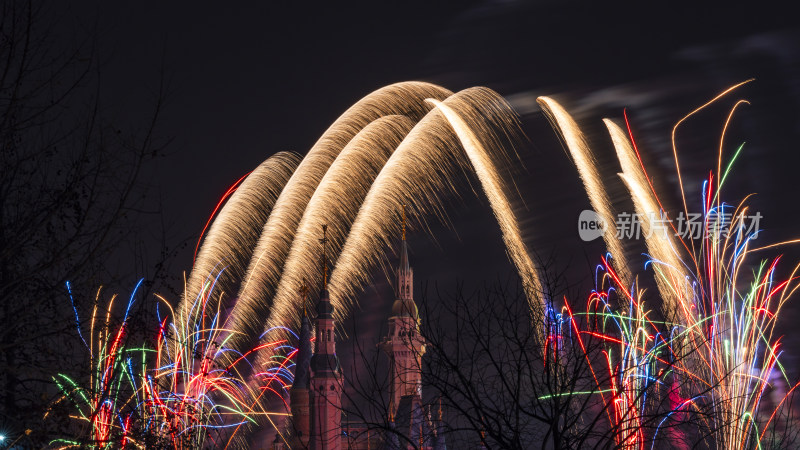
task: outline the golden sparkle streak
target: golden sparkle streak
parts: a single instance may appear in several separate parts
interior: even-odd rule
[[[502,97],[487,88],[471,88],[455,94],[428,83],[399,83],[374,92],[351,107],[323,135],[291,174],[280,177],[269,187],[266,199],[252,200],[253,190],[263,183],[250,178],[259,178],[259,169],[249,176],[220,212],[203,243],[182,302],[190,306],[203,290],[192,287],[227,266],[217,291],[230,291],[240,284],[238,296],[230,312],[231,348],[241,347],[272,325],[291,325],[298,320],[303,307],[296,293],[304,278],[318,285],[321,277],[317,265],[319,225],[329,224],[331,262],[335,262],[328,289],[339,321],[348,315],[377,266],[385,267],[400,227],[394,217],[406,203],[410,220],[425,231],[429,217],[448,223],[443,201],[476,188],[463,189],[457,181],[477,177],[497,219],[510,257],[520,274],[533,312],[542,313],[540,279],[521,239],[519,227],[505,192],[507,187],[496,166],[514,161],[508,147],[521,133],[515,113]],[[241,267],[250,264],[244,275]]]
[[[620,175],[629,191],[642,226],[642,233],[646,236],[645,241],[650,257],[660,262],[652,266],[655,270],[663,272],[663,277],[656,277],[657,286],[664,302],[663,307],[668,316],[678,313],[682,315],[693,306],[692,282],[680,254],[680,245],[670,233],[670,226],[659,226],[653,221],[662,219],[662,211],[636,155],[631,143],[623,130],[611,120],[603,119],[611,137],[622,171]]]
[[[517,268],[532,309],[536,317],[543,317],[543,305],[533,299],[541,297],[542,288],[539,278],[532,261],[522,240],[518,224],[507,197],[504,192],[502,180],[486,149],[473,132],[474,124],[468,124],[463,117],[447,104],[430,98],[429,101],[442,111],[459,138],[486,195],[489,200],[494,215],[501,229],[504,242],[510,257]]]
[[[403,82],[382,88],[366,96],[350,108],[332,124],[310,150],[287,183],[276,202],[263,229],[249,266],[232,313],[234,329],[254,337],[261,331],[264,321],[271,309],[272,301],[300,222],[311,198],[331,165],[343,149],[364,127],[383,116],[404,115],[415,121],[425,115],[430,108],[423,102],[427,97],[446,98],[451,92],[433,84],[418,82]]]
[[[300,289],[305,278],[312,286],[320,286],[321,274],[316,263],[320,249],[317,240],[322,224],[328,224],[328,252],[332,255],[338,254],[361,204],[375,178],[394,150],[402,141],[414,125],[406,116],[384,116],[369,124],[345,147],[326,173],[308,204],[300,223],[280,278],[273,301],[273,310],[292,314],[288,317],[271,316],[276,323],[289,323],[298,319],[294,306],[297,302],[296,294]]]
[[[275,202],[289,178],[300,162],[300,156],[287,152],[279,152],[260,164],[242,183],[238,190],[232,195],[212,224],[200,250],[195,264],[186,285],[182,309],[189,310],[208,281],[213,280],[220,270],[225,269],[218,279],[222,286],[234,285],[243,276],[253,250]]]
[[[625,255],[621,240],[616,237],[611,228],[616,223],[615,214],[598,168],[596,159],[582,132],[572,117],[561,105],[551,98],[543,96],[536,99],[546,115],[565,142],[582,181],[591,205],[594,210],[604,221],[607,227],[603,238],[607,247],[613,258],[613,266],[624,285],[630,287],[632,279],[629,263]]]
[[[424,225],[426,216],[446,218],[442,202],[446,196],[460,194],[454,182],[461,172],[475,172],[461,146],[461,142],[442,111],[438,107],[417,124],[392,155],[376,178],[363,202],[334,268],[329,289],[332,301],[336,304],[339,318],[344,317],[363,287],[368,282],[373,269],[384,261],[385,254],[393,248],[394,240],[401,231],[401,225],[394,219],[405,203],[411,219]],[[483,88],[471,88],[450,97],[443,102],[462,114],[472,115],[482,135],[491,136],[488,141],[494,157],[503,158],[507,156],[493,131],[504,126],[514,127],[514,117],[509,106],[493,91]]]

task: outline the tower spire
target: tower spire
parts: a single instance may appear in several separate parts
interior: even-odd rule
[[[307,448],[309,442],[311,413],[309,400],[310,396],[309,390],[311,383],[310,366],[312,357],[311,326],[307,313],[308,291],[308,284],[304,278],[303,283],[299,291],[303,305],[303,314],[298,338],[299,338],[295,369],[294,381],[290,390],[292,438],[288,448]]]
[[[342,377],[341,370],[336,352],[334,309],[331,303],[327,289],[328,274],[327,247],[327,225],[322,225],[323,236],[320,240],[322,247],[322,256],[323,288],[316,306],[315,331],[315,353],[311,360],[311,430],[308,448],[312,450],[341,450],[341,413],[341,399]]]
[[[402,240],[406,242],[406,203],[402,204],[402,217],[401,221],[402,225]]]
[[[301,286],[299,292],[301,296],[303,307],[303,317],[306,318],[308,317],[307,310],[307,306],[309,290],[307,279],[303,277]]]
[[[410,267],[407,248],[406,235],[407,222],[406,217],[406,204],[402,204],[401,217],[401,234],[402,238],[400,248],[400,264],[398,268],[398,276],[401,272],[404,273],[410,273]],[[398,288],[402,288],[400,280],[398,280]]]
[[[323,290],[327,290],[328,276],[328,270],[326,250],[326,245],[328,241],[327,234],[327,223],[322,225],[323,236],[320,240],[322,247],[322,261],[323,283]]]
[[[413,270],[410,266],[406,238],[406,205],[403,203],[400,216],[402,233],[399,252],[400,260],[396,272],[396,298],[392,305],[388,334],[381,343],[381,347],[390,357],[391,383],[389,401],[389,414],[399,418],[404,417],[403,421],[415,414],[413,404],[419,403],[421,388],[421,358],[425,351],[425,344],[419,333],[419,314],[413,299]],[[410,433],[416,433],[415,425],[404,421],[403,428]]]

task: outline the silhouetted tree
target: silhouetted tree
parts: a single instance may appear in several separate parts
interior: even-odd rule
[[[534,317],[520,286],[497,284],[467,295],[461,288],[450,294],[425,295],[417,301],[420,311],[420,333],[426,344],[421,366],[423,392],[421,409],[428,428],[444,435],[450,448],[528,449],[533,448],[571,449],[654,448],[716,448],[715,435],[724,424],[710,420],[717,407],[708,395],[712,388],[698,383],[692,386],[693,403],[675,397],[682,394],[673,375],[683,358],[692,358],[692,352],[672,352],[666,344],[637,372],[629,372],[628,377],[646,377],[640,388],[627,394],[626,402],[644,407],[615,409],[624,395],[611,387],[620,385],[625,367],[618,363],[619,347],[616,343],[621,336],[606,322],[613,320],[603,314],[602,308],[586,310],[585,300],[569,306],[565,299],[578,298],[563,292],[564,280],[549,278],[547,299],[548,307],[546,317]],[[358,340],[358,327],[352,342],[356,368],[346,369],[344,415],[377,435],[397,435],[404,448],[431,447],[432,440],[419,441],[399,432],[389,419],[388,387],[391,383],[386,358],[368,342]],[[798,440],[789,396],[766,432],[771,448],[792,448]],[[772,410],[758,419],[759,434]],[[536,326],[544,331],[548,341],[542,346]],[[783,398],[778,391],[772,407]],[[756,448],[754,441],[744,447]],[[443,420],[437,422],[440,408]]]
[[[140,130],[133,133],[110,124],[104,115],[99,86],[100,70],[95,49],[97,43],[92,33],[75,36],[62,24],[56,6],[29,0],[0,1],[0,427],[12,436],[31,430],[20,443],[37,448],[52,437],[57,418],[45,425],[42,416],[57,394],[51,378],[56,371],[74,367],[73,358],[81,357],[75,325],[76,314],[88,312],[96,287],[118,280],[120,261],[111,259],[112,253],[132,236],[148,189],[140,176],[147,162],[159,155],[165,143],[156,139],[155,130],[163,100],[163,84],[155,95],[152,114]],[[70,297],[65,282],[70,281],[75,291]],[[151,266],[167,257],[161,254]]]

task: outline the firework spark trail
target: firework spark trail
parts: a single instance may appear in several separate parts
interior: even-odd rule
[[[693,306],[691,280],[688,272],[680,256],[678,244],[669,233],[670,227],[663,220],[667,220],[655,195],[649,188],[649,183],[631,144],[624,131],[611,120],[604,119],[617,154],[622,170],[621,177],[628,188],[641,224],[650,258],[659,263],[652,267],[663,275],[656,278],[657,286],[663,300],[665,313],[669,316],[686,314]]]
[[[404,82],[385,87],[368,95],[346,111],[322,136],[304,158],[282,191],[263,229],[238,295],[238,300],[232,313],[234,318],[233,327],[247,336],[258,336],[271,305],[271,301],[298,226],[308,203],[327,170],[348,142],[369,123],[383,116],[392,115],[405,115],[415,122],[424,116],[430,108],[424,101],[425,98],[447,98],[451,92],[433,84],[418,82]]]
[[[202,428],[223,428],[229,425],[227,414],[234,412],[241,413],[236,421],[250,421],[255,412],[249,409],[249,400],[252,396],[238,374],[238,368],[225,367],[218,364],[219,354],[226,352],[227,329],[219,321],[219,311],[207,311],[213,288],[203,289],[203,301],[196,302],[190,311],[179,310],[175,321],[160,329],[157,348],[158,360],[168,359],[169,363],[160,366],[152,371],[144,403],[151,413],[150,422],[170,425],[166,434],[173,443],[190,441],[192,446],[202,447],[210,437]],[[199,316],[204,318],[198,322],[194,319]],[[167,385],[166,390],[159,385]]]
[[[671,136],[672,149],[675,163],[676,173],[678,177],[679,185],[683,202],[684,212],[688,215],[689,211],[688,211],[685,193],[679,161],[676,140],[677,131],[681,124],[694,115],[738,88],[755,80],[753,79],[749,79],[730,87],[723,91],[710,100],[695,109],[678,121],[673,128]]]
[[[611,203],[601,177],[594,154],[587,143],[583,134],[574,120],[559,103],[548,97],[539,97],[537,101],[545,113],[560,133],[568,148],[584,185],[587,195],[594,210],[603,220],[607,227],[603,237],[608,250],[613,257],[614,265],[620,278],[625,286],[629,286],[632,280],[628,262],[624,252],[621,240],[617,238],[610,227],[616,223],[615,217]]]
[[[741,290],[740,270],[746,269],[749,242],[753,236],[745,233],[743,224],[748,210],[740,205],[732,220],[737,224],[730,237],[725,237],[717,225],[714,208],[703,211],[707,229],[699,250],[704,258],[699,258],[701,273],[707,276],[697,278],[706,286],[697,289],[698,297],[696,303],[702,306],[700,314],[690,314],[683,317],[684,328],[683,339],[701,357],[688,359],[688,369],[694,376],[702,379],[694,390],[708,393],[703,400],[713,412],[710,416],[715,434],[717,448],[748,448],[763,438],[763,432],[759,437],[755,425],[763,394],[769,382],[769,376],[773,370],[783,370],[778,360],[780,340],[774,338],[775,327],[779,314],[788,298],[797,287],[795,276],[797,267],[790,278],[782,282],[773,281],[778,259],[767,265],[765,260],[753,274],[749,289]],[[712,291],[710,284],[719,287]]]
[[[658,402],[647,401],[657,394],[651,388],[663,382],[664,370],[657,370],[659,363],[666,365],[665,357],[669,352],[669,342],[663,338],[656,324],[649,317],[652,311],[646,309],[642,298],[642,292],[635,284],[627,288],[604,257],[600,269],[604,272],[597,287],[589,297],[586,308],[590,321],[597,324],[598,315],[603,326],[578,331],[579,334],[587,334],[601,339],[607,342],[604,358],[609,384],[607,391],[611,393],[608,399],[603,394],[603,400],[607,407],[610,426],[620,431],[613,436],[618,449],[641,449],[645,447],[645,433],[643,426],[649,412]],[[610,298],[615,292],[620,297],[613,307]],[[601,392],[605,391],[604,386],[595,377]],[[588,365],[594,365],[592,358],[587,357]],[[612,352],[615,346],[618,352]]]
[[[459,138],[474,170],[489,201],[496,219],[502,231],[503,239],[510,258],[516,266],[523,284],[534,317],[543,317],[544,311],[541,299],[542,288],[538,275],[521,237],[518,223],[504,192],[503,182],[486,149],[473,131],[480,128],[475,116],[470,116],[466,119],[448,104],[434,100],[430,100],[438,109],[442,111]]]
[[[667,222],[656,222],[667,219],[645,173],[642,164],[625,132],[611,120],[604,119],[613,143],[622,171],[620,175],[629,191],[645,237],[645,241],[655,275],[656,285],[661,297],[661,309],[665,316],[678,323],[686,325],[694,322],[697,311],[695,301],[692,281],[695,279],[678,253],[681,243],[676,242],[670,234],[671,227],[663,225]],[[688,360],[684,363],[692,367],[706,363],[704,353],[690,350],[702,346],[705,341],[701,336],[682,336],[689,346],[681,346],[674,350],[679,354],[677,358]]]
[[[384,262],[385,250],[391,249],[395,236],[399,235],[400,227],[396,218],[403,204],[408,204],[408,216],[413,221],[424,223],[426,214],[443,218],[444,211],[441,201],[441,193],[457,194],[451,181],[458,173],[454,167],[457,145],[455,136],[447,125],[441,113],[433,111],[417,123],[381,169],[361,204],[340,253],[331,257],[336,261],[330,278],[329,287],[331,301],[335,302],[337,317],[354,304],[362,286],[369,282],[372,269]]]
[[[216,278],[217,274],[222,273],[218,281],[222,287],[232,288],[245,273],[245,269],[263,227],[278,196],[301,159],[296,155],[288,152],[279,152],[266,160],[247,177],[227,202],[213,223],[204,241],[186,286],[183,302],[183,308],[190,308],[209,278]]]
[[[111,318],[116,296],[111,296],[106,309],[105,323],[95,332],[95,323],[98,318],[98,303],[101,289],[98,289],[91,320],[88,346],[90,367],[88,388],[81,386],[69,376],[60,373],[52,378],[64,396],[57,403],[69,399],[75,406],[78,414],[71,417],[88,424],[90,436],[83,436],[97,448],[112,448],[119,445],[124,446],[130,439],[130,431],[125,415],[121,412],[126,403],[125,393],[126,389],[125,380],[134,375],[129,371],[130,363],[130,351],[126,345],[129,314],[142,280],[138,282],[129,299],[122,322],[115,331],[111,326]],[[82,443],[65,439],[55,439],[50,445],[59,444],[64,448],[80,447]]]
[[[319,236],[322,225],[327,223],[328,251],[332,256],[338,254],[361,204],[375,178],[390,156],[414,126],[411,120],[403,116],[386,116],[373,122],[366,127],[345,147],[326,173],[308,204],[294,239],[273,300],[274,312],[271,316],[275,323],[298,323],[300,318],[298,314],[302,309],[292,307],[304,280],[311,286],[320,286],[322,282],[319,264]]]
[[[173,442],[190,439],[190,448],[199,448],[212,440],[218,448],[223,440],[227,440],[226,448],[250,448],[242,436],[236,436],[236,432],[241,426],[269,422],[277,431],[279,426],[269,416],[286,414],[268,410],[264,406],[273,403],[283,406],[293,376],[289,370],[296,350],[288,344],[286,336],[293,334],[288,329],[269,329],[262,334],[263,343],[242,353],[231,346],[236,335],[221,312],[221,302],[215,302],[216,311],[210,310],[214,291],[218,286],[219,274],[215,280],[209,280],[191,309],[174,311],[164,299],[159,298],[170,310],[174,320],[166,326],[161,325],[157,349],[158,361],[168,361],[149,373],[150,387],[144,404],[151,412],[150,422],[170,425],[169,437]],[[254,373],[258,376],[259,384],[250,387],[245,378]],[[257,355],[266,356],[262,366],[255,366],[250,362]]]
[[[458,138],[441,109],[437,108],[418,123],[392,155],[375,180],[360,209],[334,267],[329,286],[331,299],[336,305],[336,313],[340,319],[346,316],[364,285],[369,281],[372,269],[384,262],[384,257],[399,233],[399,223],[395,219],[403,204],[407,204],[409,217],[424,226],[427,216],[433,216],[442,220],[446,218],[442,202],[446,196],[459,194],[455,181],[460,173],[475,172],[462,149]],[[515,138],[514,130],[517,125],[512,110],[496,93],[484,88],[472,88],[459,92],[442,103],[471,118],[469,124],[479,128],[479,132],[487,141],[482,149],[501,159],[510,158],[501,142],[502,138]],[[493,165],[482,168],[497,177]],[[497,136],[498,130],[509,134]],[[519,263],[527,254],[513,262]],[[513,214],[505,218],[513,221]]]
[[[750,241],[760,232],[747,227],[748,209],[744,201],[734,208],[722,202],[721,190],[741,147],[733,154],[724,170],[722,162],[724,136],[736,108],[745,102],[741,100],[735,103],[727,116],[720,141],[716,173],[712,172],[704,183],[701,197],[703,224],[699,247],[692,241],[647,242],[653,261],[655,277],[665,303],[664,308],[675,323],[677,333],[670,341],[671,351],[683,360],[674,369],[683,382],[681,390],[689,400],[680,404],[681,409],[687,402],[694,408],[707,408],[711,413],[701,414],[702,421],[714,435],[714,446],[726,449],[760,447],[764,435],[783,402],[776,405],[768,421],[759,430],[757,424],[763,396],[773,370],[784,371],[779,361],[780,340],[774,337],[776,323],[786,301],[800,286],[796,277],[800,265],[795,267],[788,279],[780,282],[774,279],[778,258],[769,263],[765,260],[753,272],[747,289],[744,273],[749,272]],[[621,129],[606,121],[618,152],[624,175],[638,212],[648,221],[647,212],[663,213],[663,208],[638,159]],[[680,178],[674,130],[690,116],[742,84],[727,90],[685,117],[672,130],[677,172]],[[679,261],[678,244],[688,251],[693,270]],[[686,214],[687,199],[682,199]],[[670,306],[669,300],[681,302]]]
[[[722,202],[721,189],[741,148],[734,153],[726,166],[722,161],[724,137],[736,108],[747,101],[738,100],[727,116],[720,141],[715,173],[710,174],[702,189],[702,235],[697,242],[673,237],[670,231],[677,232],[669,219],[645,170],[634,141],[618,126],[609,120],[605,121],[622,169],[621,176],[630,192],[645,237],[650,259],[646,265],[652,267],[667,322],[663,323],[665,334],[648,318],[636,284],[630,292],[604,260],[604,269],[619,293],[624,293],[629,305],[617,314],[608,304],[609,290],[595,292],[586,308],[590,311],[592,302],[602,303],[602,321],[616,324],[617,331],[576,330],[578,339],[583,332],[619,346],[616,352],[609,345],[604,352],[610,387],[595,378],[600,393],[609,392],[613,394],[608,405],[610,426],[623,431],[615,438],[616,445],[625,448],[645,448],[642,419],[649,408],[657,408],[657,402],[648,407],[648,399],[660,392],[647,390],[649,386],[663,384],[662,375],[673,371],[667,394],[672,408],[661,420],[652,439],[655,447],[659,431],[664,424],[669,424],[670,439],[686,437],[680,427],[674,428],[676,417],[692,410],[697,412],[697,432],[712,434],[711,445],[725,449],[758,447],[786,397],[763,416],[761,400],[773,372],[784,370],[778,359],[781,343],[775,336],[775,326],[786,301],[800,286],[797,279],[798,265],[784,281],[774,280],[778,259],[762,262],[747,282],[744,275],[751,252],[771,247],[749,250],[750,242],[758,232],[745,227],[748,210],[744,201],[735,208]],[[681,120],[676,128],[690,116],[742,84],[728,89]],[[680,170],[673,130],[673,150],[676,154],[676,172]],[[689,202],[682,198],[684,213]],[[655,373],[658,364],[664,368]]]
[[[690,359],[696,365],[690,369],[704,379],[704,384],[710,387],[707,401],[710,405],[718,448],[746,448],[762,441],[766,426],[759,436],[756,424],[763,394],[769,383],[770,374],[777,369],[783,372],[779,359],[780,339],[774,339],[775,327],[780,313],[791,294],[798,288],[796,266],[789,278],[781,282],[774,280],[778,257],[769,264],[764,260],[753,273],[748,289],[739,288],[744,285],[741,272],[748,272],[749,245],[758,230],[747,230],[748,208],[742,203],[736,207],[729,220],[724,218],[731,206],[714,200],[720,198],[720,191],[715,187],[713,172],[704,185],[703,194],[704,234],[697,254],[698,268],[697,278],[701,284],[695,291],[695,302],[702,314],[688,314],[682,318],[693,349],[703,357]]]
[[[87,347],[91,367],[88,387],[84,387],[63,373],[52,377],[64,396],[57,403],[69,400],[78,412],[70,417],[88,424],[88,429],[74,439],[56,439],[50,444],[70,448],[117,448],[132,445],[139,448],[157,444],[161,448],[202,448],[212,442],[216,445],[230,433],[228,429],[246,423],[255,423],[257,418],[284,414],[264,410],[258,400],[274,394],[282,403],[292,379],[290,368],[295,350],[283,338],[274,339],[242,354],[227,346],[231,333],[220,316],[221,301],[211,306],[221,273],[209,280],[190,309],[172,308],[169,302],[159,296],[160,303],[170,309],[170,316],[160,320],[156,347],[131,345],[128,329],[129,314],[142,280],[137,285],[128,302],[121,324],[115,330],[112,325],[116,295],[108,301],[105,315],[98,314],[99,289],[92,313]],[[252,368],[248,359],[258,352],[271,354],[263,367]],[[243,374],[259,373],[261,382],[256,389],[249,389]],[[229,352],[237,355],[230,364],[221,364],[222,356]],[[237,448],[249,448],[240,440],[231,439],[228,445]],[[272,329],[264,335],[278,334]]]

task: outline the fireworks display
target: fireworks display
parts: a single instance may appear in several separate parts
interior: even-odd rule
[[[112,310],[117,297],[113,295],[109,301],[104,316],[98,309],[97,300],[93,309],[88,343],[81,332],[79,319],[76,311],[76,319],[79,336],[89,352],[91,369],[87,387],[82,385],[65,374],[59,374],[53,379],[64,394],[64,399],[72,401],[77,406],[78,416],[74,416],[89,430],[91,442],[100,447],[124,446],[130,438],[129,433],[130,422],[129,418],[118,413],[130,399],[125,397],[124,392],[138,375],[133,368],[133,358],[146,357],[146,353],[142,352],[137,349],[129,350],[125,344],[129,314],[141,281],[128,300],[121,324],[115,329],[112,325]],[[68,446],[80,447],[82,442],[60,441],[54,442]],[[70,287],[67,283],[71,301],[72,296]],[[102,291],[98,290],[98,299]]]
[[[288,317],[297,311],[271,310],[275,290],[280,281],[284,264],[293,244],[297,228],[306,210],[309,202],[327,171],[346,145],[367,125],[380,117],[392,115],[403,115],[415,120],[425,115],[429,108],[423,101],[427,97],[446,98],[450,92],[436,86],[424,83],[402,83],[381,89],[369,95],[350,108],[329,128],[309,151],[282,190],[263,227],[255,250],[243,249],[250,257],[247,271],[239,293],[233,316],[233,328],[245,330],[252,336],[262,332],[266,315]],[[228,241],[226,245],[242,249],[242,242]],[[395,132],[388,127],[373,130],[372,136],[378,131]],[[222,255],[217,254],[214,261],[222,261]],[[319,273],[314,273],[314,280],[319,280]],[[226,204],[224,211],[235,206]],[[329,224],[333,230],[338,227],[333,224]]]
[[[423,83],[400,83],[376,91],[355,104],[335,122],[308,153],[281,190],[269,213],[250,217],[248,212],[254,204],[245,200],[262,180],[251,183],[247,177],[220,211],[204,240],[181,308],[188,308],[200,285],[201,274],[213,273],[232,263],[235,273],[249,254],[249,268],[239,284],[223,279],[223,287],[240,290],[231,314],[231,326],[242,339],[234,339],[235,347],[244,346],[265,328],[297,323],[299,316],[298,292],[303,281],[319,286],[322,278],[316,263],[318,231],[323,222],[329,226],[329,253],[333,266],[329,287],[339,320],[347,315],[375,268],[381,265],[399,229],[394,217],[404,203],[408,205],[409,217],[425,229],[429,216],[446,222],[443,200],[461,195],[458,181],[473,173],[489,198],[510,255],[526,285],[532,308],[541,315],[538,275],[520,237],[518,225],[505,193],[509,188],[496,167],[511,160],[510,145],[521,135],[515,113],[501,97],[487,88],[472,88],[453,94],[440,87]],[[266,219],[255,250],[245,232],[255,230],[255,220]],[[278,177],[272,177],[270,186],[280,186]],[[238,225],[244,216],[249,222]]]
[[[800,335],[793,326],[800,316],[800,209],[792,206],[798,191],[800,124],[800,22],[783,3],[504,1],[335,2],[159,3],[0,1],[0,449],[122,449],[439,450],[455,449],[800,450]]]
[[[607,224],[614,223],[614,215],[610,200],[604,186],[593,154],[577,124],[565,110],[554,100],[548,97],[541,97],[537,100],[545,113],[554,123],[554,127],[562,136],[584,184],[586,192],[594,209]],[[631,276],[621,241],[609,233],[605,233],[604,240],[609,251],[613,256],[620,269],[620,276],[626,285],[630,282]]]
[[[544,298],[540,278],[511,207],[512,180],[501,175],[501,167],[514,161],[513,145],[521,134],[515,113],[501,97],[487,88],[472,88],[456,93],[427,83],[401,83],[378,90],[355,104],[327,130],[304,158],[285,152],[272,156],[228,190],[209,221],[178,307],[162,299],[155,343],[131,343],[127,331],[133,291],[120,324],[113,326],[115,296],[101,313],[96,299],[88,334],[84,334],[76,311],[79,335],[88,352],[92,369],[88,385],[60,373],[54,379],[64,397],[77,407],[73,418],[86,428],[91,439],[54,441],[53,445],[106,447],[167,445],[176,448],[242,446],[251,426],[271,425],[281,437],[281,427],[272,417],[287,415],[286,393],[291,385],[296,336],[292,331],[305,307],[300,290],[321,284],[319,230],[327,224],[327,254],[333,269],[327,286],[339,321],[357,306],[358,294],[382,265],[401,224],[393,218],[403,207],[421,230],[430,230],[428,220],[448,221],[444,201],[466,192],[459,186],[478,183],[498,224],[509,259],[518,271],[534,320],[545,320],[535,328],[547,370],[556,370],[565,345],[580,349],[592,376],[591,385],[576,395],[593,397],[607,423],[609,447],[645,450],[668,438],[677,448],[700,440],[717,449],[760,448],[769,441],[794,388],[783,390],[777,401],[765,405],[765,393],[791,384],[780,361],[781,343],[775,327],[786,302],[798,288],[797,265],[786,279],[778,279],[779,259],[756,261],[759,252],[775,246],[752,248],[758,231],[745,224],[749,211],[746,201],[735,205],[724,203],[723,189],[741,149],[729,154],[720,140],[718,164],[703,183],[701,199],[685,198],[674,134],[675,164],[681,186],[683,212],[696,203],[702,211],[702,235],[697,239],[679,237],[645,167],[626,117],[624,126],[604,119],[619,165],[621,177],[642,223],[648,260],[643,272],[632,266],[620,240],[607,229],[604,238],[608,253],[597,268],[596,285],[582,309],[566,297],[560,314],[554,310],[555,299]],[[614,223],[614,210],[593,152],[574,119],[551,97],[537,99],[566,145],[593,208],[606,224]],[[658,291],[655,300],[639,284],[649,273]],[[734,90],[738,84],[706,103],[678,123]],[[602,347],[589,349],[586,340],[600,341]],[[732,108],[725,124],[726,128],[741,101]]]
[[[247,447],[236,439],[236,432],[241,426],[260,422],[271,423],[274,415],[285,416],[284,398],[292,380],[293,355],[297,352],[282,331],[277,339],[277,330],[268,330],[262,337],[262,343],[242,354],[228,347],[233,332],[226,327],[224,311],[209,308],[219,277],[208,280],[190,309],[173,311],[166,299],[160,298],[160,305],[171,312],[166,318],[159,317],[156,343],[133,342],[128,333],[130,312],[136,297],[137,286],[127,303],[121,323],[114,327],[115,296],[111,297],[103,314],[99,307],[100,291],[93,312],[86,346],[91,366],[89,384],[63,373],[53,377],[64,396],[57,402],[72,402],[77,413],[72,416],[85,439],[57,439],[50,444],[57,448],[196,448]],[[251,361],[256,352],[270,355],[261,366],[252,366]],[[236,353],[230,364],[222,364],[222,355],[228,352]],[[253,389],[246,381],[250,376],[259,381]],[[277,411],[269,411],[261,406],[279,404]],[[79,323],[77,332],[84,338]]]
[[[608,343],[601,356],[585,354],[596,384],[593,394],[601,397],[616,448],[635,449],[651,448],[668,436],[672,446],[688,448],[699,439],[718,449],[761,448],[777,441],[769,434],[793,387],[768,406],[762,404],[766,391],[791,384],[780,361],[781,345],[774,329],[785,303],[798,286],[796,265],[787,279],[776,279],[779,259],[756,261],[757,252],[777,245],[753,248],[752,240],[761,230],[749,228],[747,202],[733,205],[724,202],[722,188],[742,147],[729,155],[723,154],[724,131],[719,148],[718,166],[703,183],[702,198],[696,199],[702,210],[702,235],[698,241],[678,238],[674,228],[655,226],[659,218],[671,224],[640,157],[629,127],[627,133],[610,120],[605,120],[620,162],[623,177],[645,229],[648,261],[646,268],[653,272],[661,302],[647,309],[638,285],[617,273],[619,261],[604,260],[599,268],[598,287],[590,296],[585,312],[573,313],[568,305],[566,318],[575,328],[576,341],[581,345],[581,336],[590,335]],[[560,111],[559,127],[574,123],[548,98],[547,107]],[[683,197],[683,210],[696,203]],[[708,102],[702,108],[721,98],[739,84]],[[740,103],[731,108],[724,129]],[[580,147],[582,143],[567,138],[568,145]],[[602,191],[602,185],[593,185],[592,192]],[[574,323],[584,324],[579,330]]]

